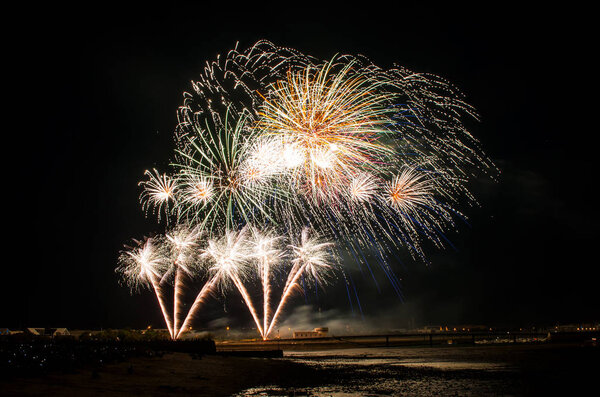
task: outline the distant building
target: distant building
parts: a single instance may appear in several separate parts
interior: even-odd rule
[[[444,327],[436,325],[428,325],[430,326],[425,326],[416,330],[417,333],[435,333],[444,331]]]
[[[315,327],[313,331],[294,331],[293,333],[293,337],[294,339],[301,338],[316,338],[327,337],[328,335],[328,328],[326,327],[319,327],[321,328],[316,328]]]
[[[489,327],[485,325],[468,324],[466,325],[461,325],[454,327],[453,326],[453,331],[455,327],[457,331],[463,331],[470,332],[479,331],[477,332],[489,331]]]
[[[57,329],[53,329],[52,335],[53,337],[60,336],[69,336],[70,334],[67,328],[55,328]]]
[[[569,324],[559,325],[555,326],[552,331],[557,332],[583,332],[596,331],[600,331],[600,324],[596,323],[597,324],[591,323],[579,323],[577,324]]]
[[[31,328],[26,328],[26,333],[35,336],[53,337],[62,336],[69,336],[70,334],[67,328],[35,328],[29,327]]]
[[[453,332],[482,332],[490,330],[486,325],[466,325],[446,326],[442,326],[438,325],[432,326],[430,325],[417,329],[416,332],[426,334],[434,333]]]

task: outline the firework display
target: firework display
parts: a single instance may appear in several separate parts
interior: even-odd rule
[[[302,276],[323,286],[323,276],[337,269],[343,273],[340,253],[349,252],[359,264],[368,265],[367,250],[389,275],[389,256],[403,247],[414,257],[426,260],[422,244],[425,240],[443,248],[446,231],[455,227],[455,219],[465,217],[456,207],[476,203],[467,186],[471,177],[496,170],[464,125],[464,118],[478,118],[474,110],[451,84],[436,76],[413,72],[398,66],[384,71],[363,57],[344,55],[325,61],[262,40],[243,52],[236,49],[206,66],[179,109],[175,140],[177,145],[170,174],[147,170],[140,199],[144,209],[176,226],[162,238],[150,239],[142,246],[124,252],[118,269],[135,289],[142,283],[153,286],[173,339],[186,330],[210,293],[236,289],[246,304],[261,336],[267,339]],[[184,320],[181,306],[182,286],[197,277],[206,280]],[[161,292],[164,285],[173,283],[173,314],[170,320]],[[285,284],[278,304],[272,302],[272,281],[284,274]],[[261,289],[262,311],[252,302],[252,292]]]
[[[219,291],[226,293],[232,285],[241,295],[252,317],[261,336],[266,340],[288,298],[299,288],[298,280],[301,275],[323,281],[323,275],[332,270],[334,265],[331,249],[334,243],[324,241],[307,228],[301,231],[301,237],[290,244],[284,245],[286,237],[275,235],[272,230],[262,231],[256,228],[243,228],[239,231],[227,231],[223,236],[207,239],[199,228],[186,225],[178,225],[164,236],[150,238],[122,252],[117,270],[122,276],[124,281],[134,290],[144,286],[152,286],[160,305],[164,319],[172,338],[176,339],[187,329],[206,297]],[[181,314],[183,293],[182,286],[184,277],[193,277],[195,273],[204,274],[208,277],[182,323]],[[274,269],[289,273],[274,315],[270,318],[273,279]],[[252,279],[253,275],[258,275],[262,283],[263,317],[262,321],[246,286]],[[165,291],[173,284],[173,310],[171,315],[167,309]]]
[[[164,257],[160,251],[161,247],[156,247],[154,240],[149,238],[144,243],[138,242],[138,246],[126,251],[122,252],[119,258],[120,266],[115,270],[122,275],[123,279],[132,290],[137,290],[141,287],[151,285],[158,300],[163,316],[171,337],[175,335],[168,312],[166,308],[165,300],[160,285],[160,280],[167,268],[167,264]]]

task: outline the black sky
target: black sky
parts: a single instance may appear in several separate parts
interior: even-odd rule
[[[132,297],[118,283],[114,270],[119,250],[130,238],[162,231],[153,219],[146,219],[139,205],[137,184],[146,168],[166,168],[171,154],[177,107],[205,62],[232,48],[238,40],[243,48],[262,38],[326,59],[337,53],[364,54],[380,66],[402,65],[414,70],[439,74],[457,85],[481,114],[481,123],[472,123],[472,130],[501,171],[498,183],[482,180],[473,185],[482,208],[464,209],[471,219],[449,236],[458,249],[430,250],[431,266],[405,259],[393,265],[403,284],[403,302],[388,287],[379,273],[380,293],[369,278],[354,274],[364,314],[376,315],[383,307],[395,309],[400,325],[410,317],[422,324],[446,322],[527,325],[594,320],[599,318],[597,285],[596,206],[593,139],[597,129],[590,99],[596,84],[589,57],[594,50],[584,10],[574,11],[504,7],[493,10],[423,9],[400,5],[340,12],[334,8],[310,12],[258,9],[251,12],[228,7],[218,11],[186,4],[168,9],[109,9],[71,10],[54,8],[19,13],[19,26],[8,43],[10,72],[4,75],[12,103],[4,150],[9,161],[5,166],[5,228],[11,236],[5,241],[6,258],[3,265],[0,327],[65,326],[70,328],[160,325],[160,315],[150,292]],[[319,296],[318,307],[351,310],[341,281]],[[224,303],[214,302],[211,314],[249,319],[232,297]]]

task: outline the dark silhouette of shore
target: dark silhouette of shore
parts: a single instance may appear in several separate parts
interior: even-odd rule
[[[328,395],[339,393],[378,395],[514,395],[575,394],[595,385],[600,353],[598,346],[579,342],[498,343],[494,344],[459,344],[376,347],[343,344],[331,345],[331,341],[302,341],[302,348],[285,350],[283,359],[272,350],[264,351],[265,346],[273,347],[276,342],[256,343],[249,341],[237,344],[237,350],[222,348],[226,344],[205,340],[174,342],[166,340],[97,340],[51,339],[13,340],[3,339],[0,343],[1,372],[0,385],[4,395],[173,395],[195,395],[218,396],[241,395]]]

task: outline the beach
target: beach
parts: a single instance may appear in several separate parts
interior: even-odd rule
[[[113,395],[188,396],[288,396],[378,396],[401,395],[421,396],[436,395],[544,395],[562,393],[575,394],[594,384],[598,368],[599,348],[581,345],[523,344],[519,345],[365,348],[284,352],[284,358],[259,358],[230,356],[221,354],[201,356],[175,352],[153,357],[134,357],[122,362],[64,372],[56,371],[38,376],[23,376],[1,381],[2,394],[12,396],[46,395],[85,396]]]

